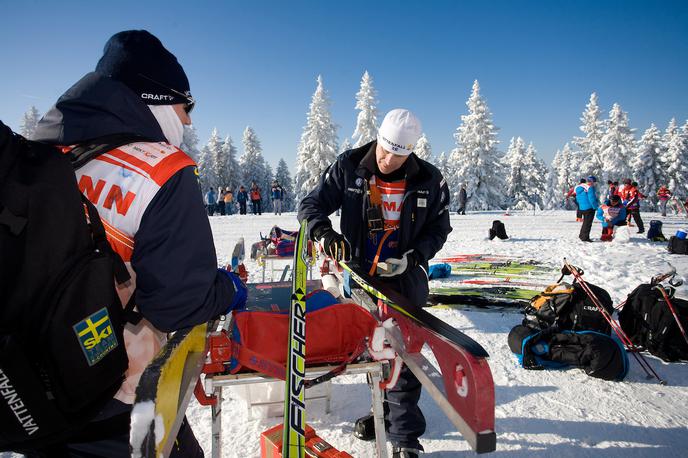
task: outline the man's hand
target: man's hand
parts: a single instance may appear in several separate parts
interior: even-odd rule
[[[330,228],[326,228],[319,236],[318,239],[323,247],[325,254],[337,261],[343,261],[347,262],[351,260],[351,247],[348,241],[340,234]]]
[[[403,254],[401,258],[389,258],[385,260],[388,268],[386,272],[380,274],[380,277],[392,277],[400,275],[409,270],[419,265],[419,261],[414,250],[409,250]]]
[[[234,288],[234,295],[231,303],[225,313],[225,315],[230,314],[232,310],[241,309],[245,308],[248,294],[246,285],[242,281],[238,275],[233,272],[229,272],[224,269],[218,269],[222,272],[232,281]]]

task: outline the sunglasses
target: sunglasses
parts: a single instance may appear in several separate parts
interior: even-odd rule
[[[195,105],[195,101],[188,90],[186,93],[174,89],[141,73],[137,74],[142,77],[175,94],[185,99],[186,101],[183,108],[187,114],[191,113]]]

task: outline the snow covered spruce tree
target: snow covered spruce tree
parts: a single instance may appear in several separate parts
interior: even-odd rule
[[[373,81],[368,72],[366,70],[362,77],[359,91],[356,95],[356,102],[355,109],[359,110],[356,127],[352,137],[354,140],[354,149],[375,140],[378,132],[377,117],[378,113],[376,107],[377,103],[376,96],[376,92],[373,86]]]
[[[664,165],[668,187],[673,194],[681,198],[688,196],[688,143],[684,138],[681,131],[677,126],[676,120],[672,118],[662,138],[664,156],[662,161]]]
[[[197,164],[199,169],[200,182],[204,191],[205,192],[209,187],[216,188],[221,184],[219,180],[216,161],[221,152],[222,143],[218,133],[217,128],[214,128],[207,143],[201,150]]]
[[[26,138],[32,139],[38,123],[41,117],[36,107],[32,105],[24,114],[20,126],[20,134]]]
[[[582,161],[578,171],[581,176],[593,175],[600,179],[603,169],[603,163],[601,153],[600,145],[604,131],[603,127],[603,123],[600,119],[600,112],[597,95],[593,92],[587,105],[580,119],[582,123],[580,130],[586,135],[583,137],[574,137],[574,142],[580,149],[580,154]]]
[[[524,184],[522,176],[522,167],[526,149],[524,141],[520,136],[516,138],[512,137],[509,146],[505,155],[502,159],[502,165],[503,165],[506,190],[505,197],[505,203],[508,207],[512,207],[523,198],[524,194],[523,192]]]
[[[631,167],[632,173],[638,183],[638,187],[641,192],[647,196],[647,199],[641,200],[641,204],[646,211],[656,211],[658,199],[656,193],[660,186],[666,183],[664,167],[661,161],[663,154],[662,140],[660,130],[653,124],[643,134],[638,144],[636,154],[631,162]]]
[[[550,168],[549,191],[549,203],[548,208],[556,209],[564,207],[564,197],[571,187],[577,185],[579,177],[574,164],[575,155],[567,142],[562,149],[557,151]]]
[[[262,196],[265,197],[267,191],[264,187],[264,182],[266,174],[265,167],[265,162],[262,153],[262,148],[259,140],[253,129],[249,125],[244,129],[242,141],[244,151],[239,160],[239,167],[241,171],[241,181],[238,185],[244,185],[248,192],[253,182],[256,182],[261,189]]]
[[[440,171],[445,178],[450,177],[450,171],[448,167],[448,158],[446,152],[442,151],[439,156],[436,157],[434,164]],[[449,191],[452,192],[454,191]]]
[[[468,200],[466,209],[481,210],[497,209],[502,206],[502,192],[503,181],[500,163],[500,154],[497,148],[497,128],[493,125],[490,112],[485,100],[481,97],[479,83],[475,79],[471,95],[466,103],[469,113],[461,116],[462,123],[454,135],[457,147],[452,150],[448,163],[449,173],[447,177],[450,187],[450,192],[455,195],[460,188],[460,184],[466,184]]]
[[[633,178],[631,172],[631,161],[633,157],[635,144],[634,129],[629,128],[628,117],[627,113],[623,111],[618,103],[614,103],[609,113],[609,117],[605,124],[606,129],[600,141],[600,150],[602,157],[602,175],[597,177],[602,186],[606,185],[607,180],[616,181],[620,181],[626,178]]]
[[[297,204],[304,197],[317,185],[318,181],[327,168],[335,159],[338,151],[337,142],[336,125],[332,122],[329,107],[330,103],[323,85],[322,78],[319,74],[317,78],[317,86],[312,98],[309,111],[298,148],[295,181],[295,191]]]
[[[431,146],[424,132],[419,139],[415,147],[414,152],[418,158],[432,163],[433,161]]]
[[[195,127],[186,125],[184,125],[183,139],[181,144],[180,149],[186,153],[196,162],[198,162],[200,156],[200,152],[198,148],[199,139]]]
[[[352,146],[348,138],[345,138],[339,148],[339,153],[337,154],[340,154],[348,150],[352,149]]]
[[[281,158],[276,169],[275,178],[282,187],[284,192],[283,195],[283,211],[294,211],[294,195],[292,183],[292,178],[285,160]]]
[[[543,160],[538,156],[537,151],[532,142],[530,142],[526,151],[525,163],[528,165],[523,169],[527,172],[523,174],[525,180],[528,185],[526,193],[528,197],[528,201],[534,209],[545,209],[548,191],[547,184],[547,167]]]
[[[511,208],[518,210],[542,209],[544,205],[545,189],[545,166],[536,156],[535,148],[531,142],[526,149],[525,143],[521,137],[512,138],[508,150],[502,161],[505,173],[506,195],[506,204]]]
[[[239,185],[240,177],[240,170],[238,162],[236,158],[237,151],[230,136],[227,136],[222,144],[220,149],[221,153],[218,157],[217,162],[218,178],[219,182],[222,186],[229,187],[234,192]]]
[[[262,192],[263,210],[268,211],[274,211],[273,207],[271,193],[272,183],[274,179],[274,174],[271,165],[265,160],[264,175],[262,181],[258,184]]]

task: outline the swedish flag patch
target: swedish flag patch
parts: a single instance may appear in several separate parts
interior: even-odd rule
[[[76,334],[89,366],[92,366],[104,358],[107,354],[118,346],[118,342],[115,334],[106,308],[104,307],[73,326],[73,328]]]

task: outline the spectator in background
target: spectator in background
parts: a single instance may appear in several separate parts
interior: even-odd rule
[[[631,184],[624,187],[624,194],[622,198],[628,214],[627,218],[628,222],[632,216],[638,228],[637,234],[644,233],[644,223],[640,215],[639,206],[640,208],[640,199],[645,198],[643,194],[638,191],[637,186],[637,182],[632,182]]]
[[[465,215],[465,210],[467,199],[467,195],[466,188],[465,184],[462,184],[459,192],[458,199],[458,203],[459,207],[457,211],[457,214],[461,215]]]
[[[607,205],[606,203],[598,208],[597,213],[597,217],[602,223],[602,230],[601,241],[609,241],[613,240],[614,230],[615,226],[626,226],[626,210],[622,204],[619,196],[615,194],[612,194]]]
[[[282,211],[282,203],[284,196],[284,191],[280,184],[275,179],[272,184],[271,193],[273,203],[274,215],[281,215]]]
[[[583,220],[583,214],[579,204],[578,197],[579,191],[583,192],[581,187],[586,185],[586,179],[582,177],[579,183],[574,189],[574,196],[576,197],[574,201],[577,208],[576,213],[576,221],[578,222],[582,222]]]
[[[226,187],[224,196],[225,210],[226,214],[231,216],[234,212],[234,201],[233,194],[230,188]]]
[[[261,195],[261,191],[256,182],[254,181],[252,184],[250,192],[250,197],[252,205],[254,215],[259,214],[257,215],[262,215],[261,202],[262,197]]]
[[[204,203],[206,207],[207,212],[209,216],[213,216],[215,211],[216,199],[216,195],[212,187],[210,187],[204,197]]]
[[[224,192],[222,186],[218,187],[217,202],[217,210],[219,214],[224,216],[225,215],[225,211]]]
[[[664,217],[666,217],[666,208],[668,200],[671,198],[672,194],[670,190],[664,185],[662,185],[657,192],[661,214]]]
[[[590,232],[595,213],[599,205],[596,189],[596,183],[597,181],[595,176],[589,176],[585,182],[576,187],[576,197],[583,219],[583,223],[580,230],[579,235],[580,240],[584,242],[593,242],[590,238]]]
[[[239,211],[241,215],[246,215],[247,213],[247,206],[248,194],[244,186],[242,186],[244,185],[240,186],[239,191],[237,195],[237,201],[239,204]]]

